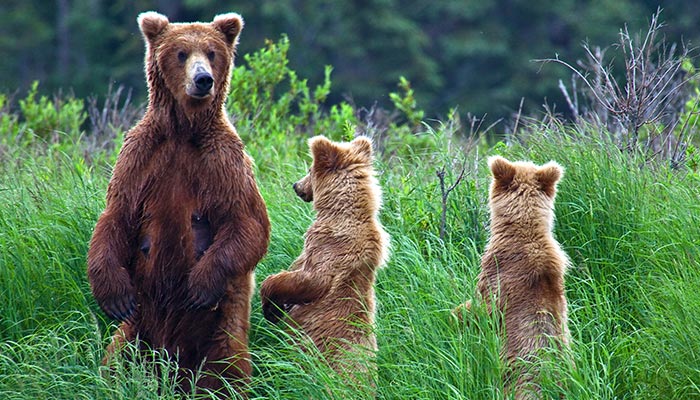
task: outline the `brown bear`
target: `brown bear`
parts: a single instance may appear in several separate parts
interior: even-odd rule
[[[244,150],[244,145],[224,112],[235,48],[244,21],[235,13],[217,15],[211,23],[171,24],[166,17],[154,12],[145,12],[137,18],[146,43],[145,67],[149,92],[149,103],[143,119],[127,133],[107,189],[106,208],[97,221],[88,251],[87,272],[93,295],[108,317],[121,321],[104,362],[125,342],[139,340],[144,346],[164,350],[177,359],[186,376],[203,365],[204,375],[195,383],[197,387],[218,390],[225,384],[222,379],[243,386],[252,372],[247,348],[251,298],[254,286],[254,268],[267,251],[270,228],[266,207],[254,179],[252,161]],[[188,379],[181,379],[183,390],[188,390]]]
[[[489,310],[494,306],[502,313],[505,324],[505,342],[502,354],[508,368],[506,379],[506,393],[514,392],[516,399],[537,398],[539,391],[535,377],[537,373],[525,365],[533,362],[542,354],[540,350],[550,347],[568,347],[569,333],[567,323],[567,301],[565,296],[564,275],[568,265],[568,259],[553,236],[554,207],[557,185],[564,171],[555,161],[538,167],[530,162],[510,162],[498,155],[488,160],[493,177],[490,189],[490,237],[481,261],[481,270],[478,279],[476,299],[484,302]],[[462,308],[470,309],[471,301],[455,310],[459,315]]]
[[[308,140],[313,161],[309,174],[293,185],[297,195],[306,201],[312,201],[317,217],[306,232],[303,251],[288,270],[267,277],[260,288],[264,317],[275,324],[287,311],[286,322],[299,329],[310,338],[334,370],[363,382],[373,379],[366,361],[377,351],[377,344],[373,330],[375,311],[374,281],[377,269],[385,264],[388,253],[389,238],[378,218],[381,201],[381,192],[373,170],[372,144],[368,138],[359,137],[348,143],[334,143],[321,135]]]

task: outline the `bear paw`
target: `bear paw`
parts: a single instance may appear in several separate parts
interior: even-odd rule
[[[467,313],[471,312],[472,302],[471,300],[459,305],[452,310],[451,314],[457,321],[461,323],[464,322],[465,317]]]
[[[103,296],[101,300],[98,303],[107,316],[112,319],[120,321],[124,321],[132,317],[136,308],[136,300],[133,292],[133,288],[129,287],[128,289],[118,292],[113,295]]]
[[[284,305],[280,305],[274,302],[269,299],[263,299],[262,304],[263,314],[264,318],[274,324],[278,322],[282,317],[288,308]]]
[[[224,283],[223,285],[211,280],[208,281],[204,280],[196,279],[196,275],[191,275],[188,284],[190,307],[193,308],[212,308],[218,303],[223,296],[225,291],[225,281],[218,281]]]

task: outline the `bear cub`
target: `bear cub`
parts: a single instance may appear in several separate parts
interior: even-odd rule
[[[317,217],[306,232],[303,251],[288,270],[270,276],[262,283],[261,292],[264,317],[275,324],[282,318],[292,326],[299,328],[310,338],[335,371],[352,374],[370,370],[357,357],[361,352],[371,357],[378,348],[373,330],[375,311],[374,281],[377,269],[385,264],[388,254],[389,238],[378,218],[381,201],[381,192],[373,170],[372,144],[368,138],[359,137],[348,143],[334,143],[321,135],[308,140],[313,160],[309,175],[292,185],[298,196],[308,202],[312,202]]]
[[[558,183],[563,174],[563,169],[554,161],[538,167],[530,162],[511,162],[499,156],[493,156],[488,161],[493,177],[490,189],[490,237],[481,261],[481,269],[478,279],[476,300],[483,301],[489,310],[497,309],[502,314],[505,325],[505,344],[501,354],[508,367],[506,379],[506,392],[515,392],[515,399],[531,398],[539,392],[535,377],[536,371],[525,368],[522,362],[535,361],[541,350],[553,346],[561,348],[569,345],[569,333],[567,323],[567,301],[565,296],[564,277],[568,264],[568,259],[553,236],[554,206]],[[459,314],[462,310],[471,308],[471,301],[454,311]]]

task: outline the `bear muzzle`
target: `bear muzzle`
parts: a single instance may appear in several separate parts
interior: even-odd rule
[[[212,89],[214,85],[214,79],[207,63],[200,60],[198,60],[191,63],[188,69],[188,76],[190,79],[186,87],[186,91],[187,95],[195,98],[202,99],[212,95]]]
[[[292,186],[294,190],[298,197],[300,197],[303,201],[308,202],[313,202],[313,193],[311,189],[308,181],[302,179],[302,180],[293,184]]]
[[[194,81],[195,87],[199,92],[208,94],[213,85],[213,77],[209,73],[205,72],[201,72],[194,76]]]

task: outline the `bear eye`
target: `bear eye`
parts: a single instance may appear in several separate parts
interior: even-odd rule
[[[210,61],[214,61],[215,57],[215,52],[213,51],[209,51],[207,54],[207,56],[209,60]]]
[[[186,61],[187,57],[187,53],[184,51],[179,51],[177,55],[179,62],[183,63]]]

